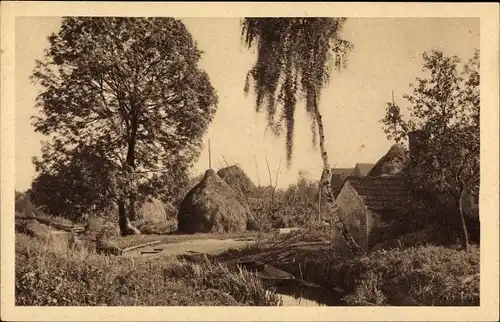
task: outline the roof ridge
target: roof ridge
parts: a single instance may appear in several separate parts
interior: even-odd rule
[[[403,176],[399,175],[391,176],[363,176],[363,177],[352,175],[354,176],[349,176],[345,179],[354,179],[367,181],[370,180],[404,180],[404,179],[408,180],[409,178],[409,176]]]

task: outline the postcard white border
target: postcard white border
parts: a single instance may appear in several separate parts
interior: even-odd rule
[[[131,321],[198,321],[323,321],[392,320],[407,321],[412,320],[473,321],[498,319],[499,293],[499,181],[499,5],[492,3],[321,3],[239,3],[221,2],[217,3],[141,2],[55,2],[20,1],[1,3],[1,138],[0,180],[1,184],[0,204],[1,212],[1,319],[11,321],[68,321],[81,320],[104,321],[110,320]],[[164,16],[187,17],[302,16],[392,17],[480,17],[481,69],[481,201],[481,306],[476,308],[454,307],[438,308],[384,307],[294,307],[274,308],[194,307],[131,307],[115,308],[78,307],[70,308],[35,307],[14,307],[14,215],[15,151],[14,141],[15,111],[14,101],[15,81],[14,25],[16,16],[76,16]]]

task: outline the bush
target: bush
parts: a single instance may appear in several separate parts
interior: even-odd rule
[[[85,254],[52,248],[44,249],[39,241],[22,234],[16,235],[15,288],[16,305],[43,306],[179,306],[206,305],[255,305],[270,306],[278,304],[278,297],[273,293],[266,292],[259,280],[246,272],[232,273],[224,266],[207,263],[200,265],[175,262],[164,259],[160,261],[149,261],[120,257],[108,257],[92,254]]]
[[[268,230],[271,228],[303,227],[316,220],[318,216],[318,183],[309,180],[302,174],[296,184],[289,186],[286,190],[282,189],[277,189],[273,192],[273,187],[260,187],[253,190],[248,196],[247,201],[254,215],[262,230]]]
[[[15,210],[16,214],[27,216],[32,216],[36,215],[37,211],[37,210],[34,204],[33,204],[29,195],[27,192],[23,192],[15,191]]]
[[[112,221],[107,218],[103,217],[96,217],[87,219],[85,226],[84,235],[91,239],[109,239],[114,238],[120,236],[120,231],[118,226],[117,221]]]
[[[340,265],[338,270],[344,278],[344,287],[349,294],[345,298],[348,305],[401,305],[448,306],[479,306],[479,249],[475,246],[470,252],[434,246],[407,248],[403,250],[377,251],[367,256],[360,257]]]
[[[440,231],[442,238],[454,243],[457,239],[463,240],[462,224],[457,202],[450,194],[441,192],[431,191],[413,190],[413,205],[399,218],[403,219],[400,223],[403,233],[412,232],[431,226]],[[470,241],[479,244],[480,227],[479,216],[471,214],[465,215]]]

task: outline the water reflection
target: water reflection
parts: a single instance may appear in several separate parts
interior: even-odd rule
[[[343,306],[342,295],[330,291],[322,287],[317,286],[313,287],[301,285],[296,285],[292,286],[288,285],[281,285],[276,288],[276,293],[282,298],[283,306]]]
[[[326,306],[326,304],[324,304],[317,302],[316,301],[301,297],[296,298],[290,295],[282,294],[277,294],[281,297],[283,306]]]

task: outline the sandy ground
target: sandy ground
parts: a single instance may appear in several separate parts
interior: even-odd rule
[[[157,256],[168,256],[172,257],[191,252],[201,252],[209,254],[216,254],[231,248],[242,248],[252,244],[252,241],[240,241],[232,239],[226,239],[222,240],[214,239],[202,239],[200,240],[192,240],[173,243],[162,243],[141,248],[140,248],[124,253],[123,256],[130,257]],[[158,254],[141,254],[141,252],[151,252],[156,249],[161,250]]]

